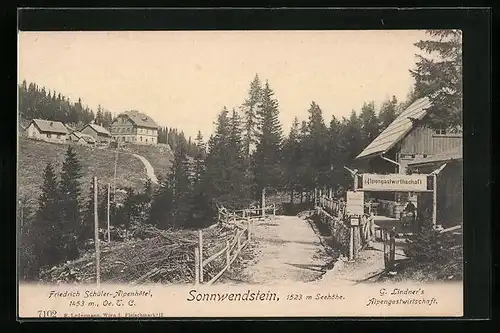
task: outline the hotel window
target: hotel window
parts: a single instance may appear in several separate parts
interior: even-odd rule
[[[145,141],[147,144],[148,140],[147,137]]]
[[[47,135],[47,138],[51,138],[51,134],[49,132]]]
[[[142,143],[142,137],[141,135],[140,140]]]

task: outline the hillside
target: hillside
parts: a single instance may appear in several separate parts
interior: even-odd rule
[[[66,151],[68,146],[64,145],[32,140],[20,136],[19,143],[18,178],[19,198],[26,197],[29,201],[31,207],[35,208],[37,204],[37,200],[40,194],[40,188],[43,182],[43,170],[48,162],[52,163],[58,176],[60,172]],[[88,197],[88,195],[93,176],[97,176],[99,184],[102,185],[113,182],[114,167],[115,155],[113,150],[103,149],[97,149],[74,145],[76,154],[82,165],[82,181],[83,195]],[[117,169],[116,188],[119,189],[129,186],[135,189],[141,189],[147,177],[144,166],[141,161],[129,154],[120,153],[118,158]]]

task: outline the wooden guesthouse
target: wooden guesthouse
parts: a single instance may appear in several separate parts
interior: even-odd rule
[[[460,193],[454,186],[461,187],[462,171],[461,163],[462,159],[462,133],[451,133],[444,129],[435,130],[425,125],[431,101],[426,97],[417,100],[408,107],[363,150],[356,158],[356,167],[359,173],[386,174],[429,174],[441,168],[437,183],[437,189],[438,223],[448,224],[447,219],[457,221],[461,219],[461,208],[457,208],[458,202],[462,199],[455,193]],[[398,218],[404,204],[410,201],[417,207],[417,214],[426,214],[429,210],[429,201],[432,209],[433,193],[422,192],[417,195],[411,192],[371,192],[370,197],[380,202],[381,209],[385,215]],[[444,163],[448,163],[443,169]]]

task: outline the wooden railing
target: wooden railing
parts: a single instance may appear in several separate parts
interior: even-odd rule
[[[320,196],[318,202],[320,207],[322,208],[331,215],[335,216],[336,217],[340,217],[344,215],[345,211],[345,203],[339,200],[325,196]]]
[[[208,285],[212,284],[216,281],[229,269],[231,265],[241,252],[242,249],[248,245],[252,238],[252,226],[255,221],[261,218],[268,212],[273,212],[268,215],[273,218],[276,216],[276,206],[275,204],[262,208],[251,208],[242,210],[230,211],[220,207],[218,216],[219,222],[231,223],[235,223],[237,229],[233,236],[227,240],[225,245],[220,250],[204,259],[203,246],[203,235],[202,230],[198,230],[198,244],[195,250],[195,285],[203,283]],[[222,269],[208,281],[204,283],[205,277],[204,271],[207,265],[222,256],[225,256],[225,263]],[[243,226],[236,224],[236,222],[240,222]]]

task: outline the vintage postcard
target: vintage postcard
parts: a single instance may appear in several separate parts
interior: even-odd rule
[[[458,30],[409,30],[331,31],[114,31],[18,32],[18,318],[39,318],[332,317],[459,317],[463,315],[462,108],[462,33]]]

